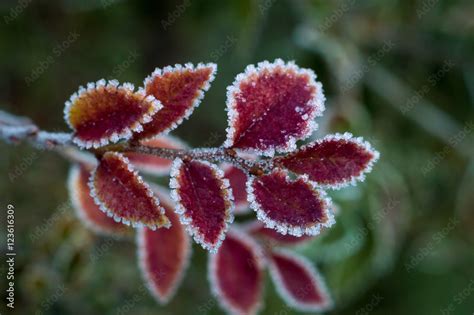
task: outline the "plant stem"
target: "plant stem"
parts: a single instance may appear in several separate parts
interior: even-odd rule
[[[238,156],[234,150],[221,147],[213,148],[177,149],[153,147],[145,146],[139,143],[131,142],[122,142],[124,143],[113,144],[98,148],[86,150],[94,154],[98,157],[102,156],[106,152],[133,152],[143,154],[152,155],[166,159],[171,160],[178,158],[185,160],[202,160],[214,163],[225,162],[230,163],[248,173],[254,175],[261,175],[271,170],[272,166],[271,162],[267,160],[256,161]],[[58,133],[42,131],[28,119],[16,116],[0,111],[0,137],[7,142],[16,144],[24,141],[28,142],[38,149],[55,150],[64,157],[74,162],[84,163],[85,159],[76,154],[72,154],[71,151],[77,149],[77,145],[72,141],[73,135],[70,133]]]

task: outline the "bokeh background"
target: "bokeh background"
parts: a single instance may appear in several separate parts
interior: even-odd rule
[[[225,89],[247,64],[278,58],[295,61],[301,66],[314,69],[325,88],[327,109],[315,138],[329,132],[348,131],[366,138],[382,153],[381,159],[364,183],[330,194],[340,206],[337,225],[307,246],[297,249],[319,267],[326,279],[335,301],[335,309],[327,314],[474,314],[474,164],[473,155],[474,105],[474,2],[458,0],[379,1],[363,0],[308,1],[304,0],[157,1],[82,0],[3,0],[0,5],[0,109],[28,116],[46,130],[67,131],[62,112],[64,102],[82,84],[105,77],[139,84],[155,67],[188,62],[217,62],[219,67],[218,76],[194,116],[173,133],[194,146],[218,146],[225,139]],[[69,205],[65,182],[70,164],[54,153],[37,151],[25,145],[15,147],[0,143],[0,193],[3,210],[9,202],[16,207],[16,306],[14,311],[5,309],[6,265],[1,258],[1,314],[170,314],[223,314],[210,292],[206,274],[206,253],[195,244],[192,264],[176,297],[168,306],[160,307],[145,290],[137,266],[133,239],[119,240],[96,236],[77,221]],[[301,314],[284,305],[267,278],[263,314]],[[5,231],[3,227],[0,233],[4,258]],[[2,209],[1,221],[5,227],[5,214]]]

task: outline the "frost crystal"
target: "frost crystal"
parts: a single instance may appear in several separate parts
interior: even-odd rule
[[[91,190],[91,195],[101,210],[118,222],[122,222],[133,227],[146,226],[153,230],[160,227],[169,227],[169,221],[164,214],[164,209],[161,207],[157,198],[149,187],[132,167],[129,161],[121,154],[113,152],[107,152],[101,159],[99,164],[90,177],[89,186]]]
[[[209,90],[210,84],[214,79],[217,67],[214,63],[204,64],[201,63],[196,66],[189,63],[183,66],[178,64],[173,67],[166,67],[163,69],[157,69],[148,77],[144,81],[145,90],[148,95],[152,95],[163,104],[163,108],[158,114],[154,116],[152,121],[144,126],[144,131],[135,137],[144,140],[162,133],[165,134],[174,129],[189,117],[202,100],[205,91]]]
[[[114,80],[107,82],[104,80],[100,80],[95,83],[88,83],[86,88],[80,87],[78,91],[71,96],[69,101],[65,102],[64,116],[67,123],[74,131],[74,136],[73,141],[79,146],[87,149],[94,148],[117,142],[123,139],[131,139],[133,132],[139,132],[143,130],[143,124],[151,121],[153,115],[155,115],[162,106],[152,95],[145,95],[143,90],[134,91],[133,85],[125,83],[121,86]]]
[[[210,254],[208,266],[208,275],[212,290],[217,297],[220,304],[223,308],[231,314],[256,314],[261,307],[261,303],[263,287],[263,274],[264,260],[261,254],[262,251],[257,243],[244,233],[234,228],[230,230],[226,239],[219,250],[216,254]]]
[[[296,236],[309,235],[315,235],[319,234],[322,227],[329,227],[333,225],[335,221],[331,212],[331,201],[326,195],[324,191],[319,190],[311,184],[305,176],[301,176],[292,182],[285,171],[277,169],[270,174],[252,178],[247,183],[247,190],[250,206],[257,214],[257,218],[264,223],[266,227],[274,229],[283,234],[288,234]]]
[[[366,173],[370,172],[373,165],[379,158],[379,153],[372,148],[369,143],[359,137],[355,138],[349,133],[329,135],[315,142],[302,147],[294,153],[281,157],[275,158],[275,163],[284,167],[298,174],[307,174],[309,179],[327,188],[340,188],[350,184],[354,185],[358,181],[363,181]]]
[[[172,188],[171,197],[177,204],[176,211],[180,216],[181,222],[187,226],[187,230],[202,247],[212,252],[216,252],[224,239],[228,228],[228,224],[233,222],[233,200],[232,191],[228,180],[224,178],[223,172],[216,165],[202,161],[184,161],[180,159],[176,159],[172,164],[170,186]]]
[[[90,195],[90,189],[88,185],[88,181],[90,176],[90,170],[88,166],[84,165],[74,165],[70,171],[68,181],[68,189],[72,204],[78,218],[88,227],[94,231],[101,234],[123,234],[128,232],[127,226],[115,221],[99,209]]]
[[[326,311],[332,307],[332,302],[325,284],[318,272],[309,262],[307,259],[296,255],[288,251],[278,250],[271,253],[270,266],[270,273],[280,295],[287,303],[296,309],[306,312],[319,312]]]
[[[169,198],[169,192],[162,188],[151,186],[161,201],[161,205],[165,208],[165,214],[169,219],[172,226],[168,229],[158,229],[154,231],[144,227],[139,228],[137,235],[138,257],[143,277],[150,291],[160,304],[166,304],[174,295],[183,278],[191,257],[191,244],[190,239],[183,226],[179,221],[178,215],[174,213],[174,204]]]
[[[313,120],[317,116],[321,116],[324,109],[324,97],[321,83],[316,82],[316,76],[311,70],[298,68],[293,62],[284,63],[280,58],[271,63],[267,61],[259,63],[256,67],[251,65],[246,68],[245,72],[238,75],[233,85],[227,88],[227,108],[229,120],[229,126],[227,130],[227,139],[224,144],[225,147],[242,149],[259,154],[271,156],[276,152],[288,152],[296,149],[296,141],[304,139],[310,135],[317,126]]]

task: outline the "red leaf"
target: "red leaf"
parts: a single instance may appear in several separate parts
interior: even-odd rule
[[[171,177],[170,186],[173,190],[170,195],[178,205],[176,209],[177,213],[180,214],[181,222],[188,226],[187,230],[202,247],[214,253],[221,244],[227,230],[228,226],[233,220],[233,199],[228,180],[224,178],[223,172],[214,165],[210,163],[202,161],[183,161],[180,159],[175,159],[171,172]]]
[[[184,228],[179,221],[178,215],[174,213],[175,204],[168,198],[169,193],[163,189],[153,188],[154,191],[160,199],[165,210],[166,216],[170,219],[171,227],[168,229],[159,229],[155,231],[143,227],[138,230],[137,237],[139,261],[144,279],[147,283],[148,287],[160,304],[166,304],[174,295],[183,278],[185,271],[188,267],[191,255],[191,246],[189,237]]]
[[[335,222],[331,210],[331,202],[323,191],[317,189],[304,177],[300,177],[292,182],[285,171],[278,169],[269,174],[255,178],[251,178],[247,184],[247,190],[251,208],[257,212],[257,218],[263,222],[266,227],[275,229],[282,234],[290,234],[295,236],[308,235],[315,235],[319,234],[321,227],[329,227]]]
[[[161,108],[161,104],[151,95],[147,96],[143,90],[135,92],[132,84],[128,83],[119,86],[117,81],[113,80],[106,83],[106,80],[100,80],[95,83],[88,83],[86,90],[81,86],[78,92],[74,93],[66,103],[64,111],[65,119],[69,125],[74,131],[74,136],[73,141],[81,147],[87,148],[104,146],[112,142],[118,142],[119,140],[132,138],[132,132],[139,132],[143,130],[142,125],[151,121],[153,115]]]
[[[90,189],[88,185],[88,181],[92,170],[83,165],[74,165],[70,171],[68,181],[68,186],[70,197],[78,218],[88,227],[97,233],[110,234],[123,234],[129,231],[127,226],[115,221],[100,210],[90,195]]]
[[[98,166],[91,176],[89,186],[91,189],[91,195],[100,209],[115,220],[135,227],[144,225],[153,230],[161,226],[169,227],[169,221],[164,214],[164,210],[159,204],[159,202],[149,187],[132,167],[128,160],[121,154],[113,152],[108,152],[103,155]]]
[[[371,171],[373,164],[379,159],[379,153],[372,148],[369,143],[365,142],[362,138],[353,138],[350,133],[329,135],[324,138],[300,148],[298,151],[289,155],[275,159],[276,164],[280,165],[298,174],[307,174],[309,179],[331,188],[339,188],[348,184],[354,184],[358,181],[364,180],[365,174]]]
[[[285,235],[279,233],[273,229],[266,228],[262,222],[258,221],[253,221],[246,226],[246,231],[250,234],[256,237],[259,237],[266,241],[269,246],[265,247],[284,245],[290,246],[302,244],[307,242],[313,239],[313,236],[303,235],[299,237],[287,234]]]
[[[310,263],[306,258],[294,254],[287,251],[279,250],[271,253],[270,268],[270,273],[275,284],[277,290],[286,303],[301,311],[310,312],[320,312],[328,310],[332,307],[332,302],[325,284],[318,272]]]
[[[265,62],[259,63],[256,67],[252,65],[248,66],[244,73],[238,75],[233,85],[228,88],[227,101],[227,106],[229,121],[229,126],[227,130],[227,139],[223,146],[247,150],[267,155],[273,155],[275,150],[282,152],[289,152],[296,148],[296,141],[308,137],[317,126],[313,120],[317,116],[321,116],[324,109],[324,97],[321,83],[315,81],[316,77],[312,70],[298,68],[293,62],[285,63],[280,59],[276,59],[274,63]]]
[[[246,234],[235,229],[231,229],[217,254],[211,254],[209,258],[209,278],[212,289],[222,307],[231,314],[256,314],[261,306],[263,283],[263,269],[264,265],[261,250],[256,242]]]
[[[161,158],[153,155],[136,153],[137,152],[128,152],[124,154],[137,169],[146,173],[153,175],[159,176],[168,174],[171,167],[172,161],[167,159]],[[154,138],[148,140],[144,140],[140,141],[140,144],[146,146],[151,147],[179,149],[184,149],[188,147],[180,139],[167,135],[169,136],[158,136]]]
[[[152,121],[144,126],[144,131],[135,137],[138,138],[150,138],[161,133],[167,133],[171,130],[175,129],[183,120],[188,118],[199,104],[204,95],[204,91],[208,90],[216,72],[216,65],[212,63],[204,64],[199,63],[196,67],[192,64],[180,65],[176,65],[173,67],[166,67],[163,69],[156,69],[150,76],[146,78],[144,83],[147,95],[152,95],[162,103],[164,107],[158,114],[154,116]]]
[[[225,164],[223,168],[225,176],[229,181],[232,191],[234,199],[235,207],[235,213],[240,214],[249,213],[249,207],[247,199],[246,184],[248,178],[245,172],[240,169],[229,164]]]

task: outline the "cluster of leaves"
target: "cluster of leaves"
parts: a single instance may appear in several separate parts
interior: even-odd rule
[[[246,314],[256,313],[261,304],[263,268],[268,265],[283,298],[296,308],[304,310],[325,310],[332,304],[321,277],[305,258],[267,246],[269,240],[279,245],[299,244],[334,224],[333,205],[322,188],[336,189],[363,179],[378,157],[378,153],[366,142],[347,133],[330,135],[297,149],[296,142],[310,136],[317,126],[313,119],[323,114],[325,100],[321,85],[312,71],[278,59],[274,63],[264,62],[247,68],[228,89],[227,106],[229,121],[226,140],[222,148],[206,149],[207,159],[200,158],[181,141],[166,134],[178,126],[197,106],[214,77],[217,68],[214,64],[184,65],[155,70],[144,82],[144,87],[135,91],[132,84],[101,80],[80,88],[65,105],[65,119],[73,130],[73,141],[81,148],[95,152],[96,156],[74,166],[70,176],[69,185],[73,200],[80,217],[96,231],[114,233],[129,233],[128,225],[138,228],[137,239],[140,261],[145,279],[159,302],[164,303],[171,298],[182,277],[190,258],[190,236],[210,252],[209,273],[212,286],[222,306],[231,313]],[[172,160],[137,152],[116,152],[111,145],[117,142],[189,152]],[[135,169],[154,175],[170,174],[170,192],[145,182]],[[256,211],[258,220],[244,226],[228,228],[236,214],[245,212],[250,208]],[[244,164],[213,164],[219,160],[218,150],[228,153],[227,163],[237,156]]]

